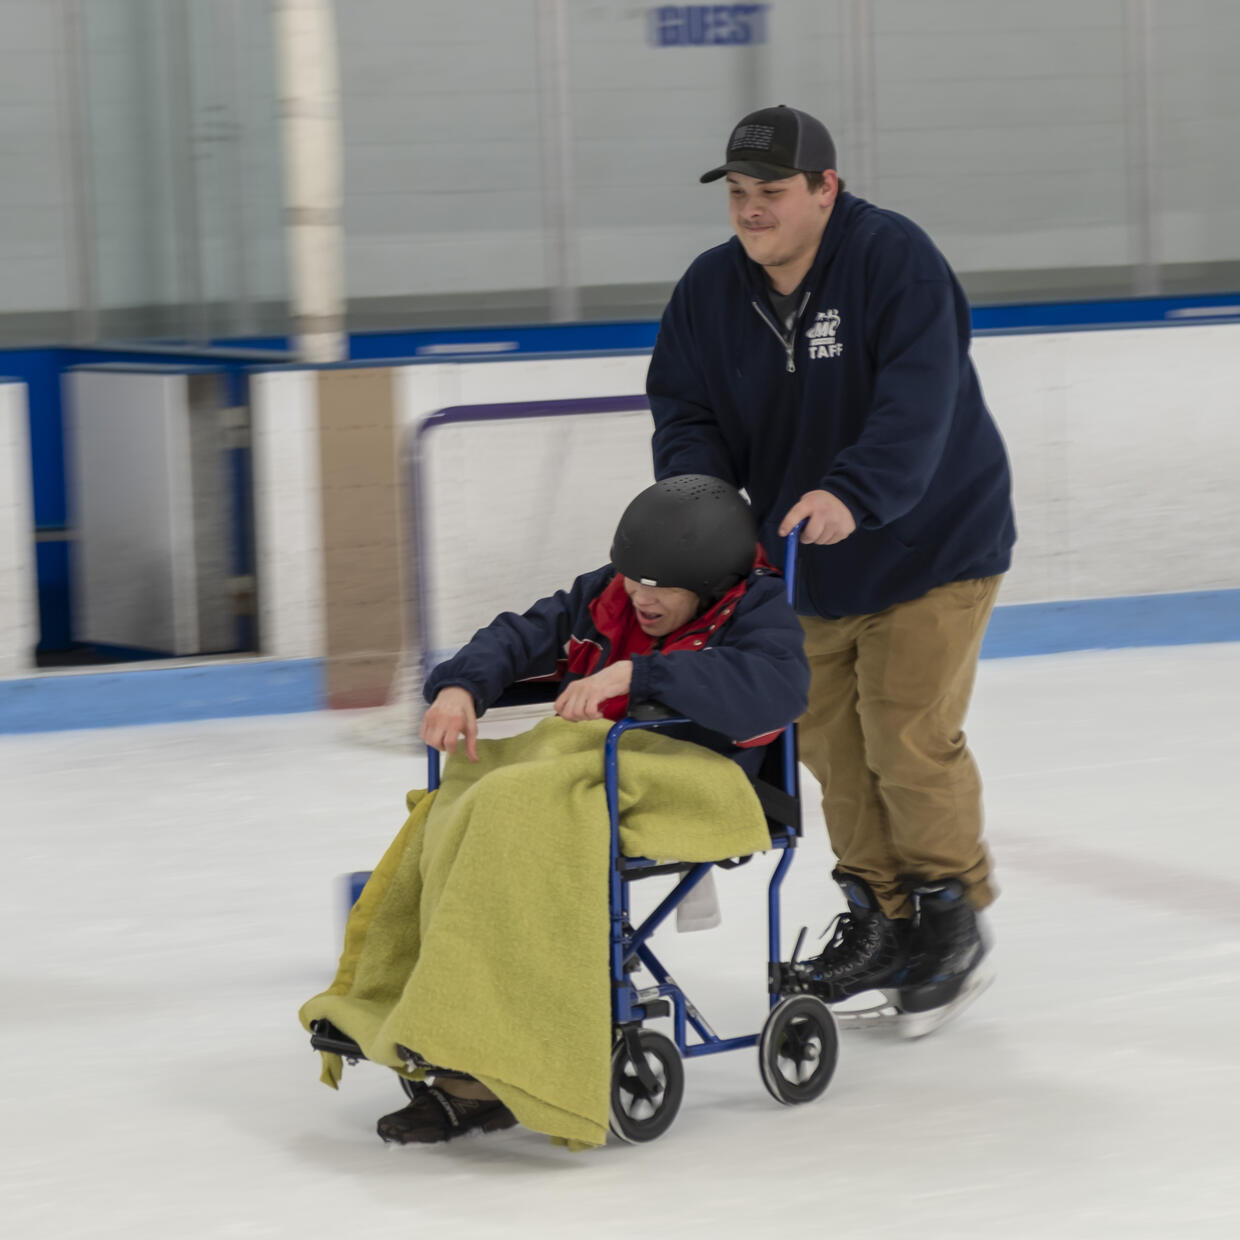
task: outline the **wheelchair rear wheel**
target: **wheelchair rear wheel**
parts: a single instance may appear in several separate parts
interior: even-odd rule
[[[616,1043],[612,1058],[609,1123],[610,1131],[627,1143],[643,1143],[656,1139],[669,1128],[678,1112],[683,1097],[684,1083],[683,1066],[675,1044],[665,1036],[645,1029],[634,1030],[642,1062],[635,1062],[630,1040],[623,1037]]]
[[[759,1046],[759,1060],[763,1082],[774,1098],[784,1105],[795,1105],[813,1100],[824,1092],[832,1079],[838,1057],[838,1033],[834,1015],[823,1001],[811,995],[799,995],[784,1000],[771,1010],[763,1029]]]

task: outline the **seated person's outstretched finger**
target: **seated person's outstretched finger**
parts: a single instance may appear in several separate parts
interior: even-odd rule
[[[471,699],[468,706],[463,728],[466,752],[470,760],[474,762],[478,761],[477,745],[478,729],[475,710]]]

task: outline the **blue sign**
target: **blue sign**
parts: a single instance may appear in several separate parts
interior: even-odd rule
[[[705,4],[701,5],[662,5],[649,9],[649,42],[656,47],[717,46],[739,46],[766,43],[766,14],[769,4]]]

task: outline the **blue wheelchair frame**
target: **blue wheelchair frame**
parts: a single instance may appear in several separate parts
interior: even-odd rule
[[[645,875],[683,870],[683,865],[662,865],[648,859],[625,857],[620,850],[619,778],[619,750],[621,738],[630,730],[669,727],[692,722],[681,716],[640,719],[629,716],[612,725],[604,745],[604,774],[610,833],[610,963],[613,1027],[635,1026],[647,1019],[667,1015],[669,1004],[673,1022],[673,1039],[680,1054],[687,1058],[758,1046],[761,1033],[729,1038],[719,1037],[651,950],[649,939],[675,908],[718,862],[692,863],[677,884],[636,929],[629,927],[630,882]],[[772,825],[770,851],[782,852],[768,886],[768,976],[772,1009],[784,998],[779,982],[781,976],[780,891],[801,831],[798,825]],[[780,746],[780,772],[784,794],[793,799],[800,797],[794,725],[790,724],[772,744]],[[802,526],[798,525],[786,538],[785,581],[788,600],[793,603],[798,541]],[[440,756],[438,750],[427,748],[427,789],[437,789],[440,781]],[[654,977],[656,985],[638,990],[628,979],[638,962]],[[687,1026],[691,1026],[701,1041],[689,1044]]]

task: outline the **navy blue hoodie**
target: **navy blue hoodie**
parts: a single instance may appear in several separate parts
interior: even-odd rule
[[[735,238],[697,257],[675,289],[662,320],[648,375],[648,390],[655,423],[654,460],[656,479],[691,473],[715,475],[748,490],[768,556],[781,555],[778,523],[804,492],[823,488],[844,501],[858,523],[854,534],[833,546],[806,546],[799,560],[797,611],[828,618],[876,612],[951,582],[1006,571],[1015,535],[1007,455],[969,359],[970,311],[956,277],[926,234],[907,219],[844,192],[832,211],[813,266],[804,281],[791,346],[786,346],[769,299],[767,278]]]

